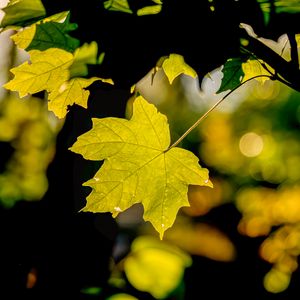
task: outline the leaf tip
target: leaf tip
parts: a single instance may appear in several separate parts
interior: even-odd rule
[[[165,227],[167,226],[163,223],[161,223],[161,228],[157,230],[159,233],[160,240],[163,240],[164,235],[165,231],[170,227]]]
[[[213,188],[214,186],[211,180],[210,179],[206,179],[204,182],[207,187]]]
[[[82,208],[78,211],[78,213],[87,211],[85,209],[85,207],[84,207]]]
[[[161,242],[163,240],[164,232],[164,231],[163,229],[160,233],[159,231],[159,235]],[[163,224],[162,223],[162,225],[163,225]]]

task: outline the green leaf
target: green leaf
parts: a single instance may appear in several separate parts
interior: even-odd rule
[[[88,75],[88,66],[86,65],[92,65],[99,64],[101,63],[100,58],[97,58],[98,52],[98,47],[97,43],[94,41],[89,44],[87,43],[84,44],[80,47],[75,50],[74,55],[74,61],[70,68],[70,71],[71,77],[81,76],[85,76]]]
[[[132,11],[130,8],[127,0],[109,0],[104,2],[104,8],[108,10],[114,11],[118,11],[126,13],[132,13]]]
[[[93,119],[93,129],[80,136],[70,150],[81,155],[86,159],[93,160],[105,160],[100,169],[91,180],[87,181],[84,185],[92,187],[92,191],[87,198],[87,205],[81,210],[93,212],[112,212],[113,218],[136,203],[142,203],[144,207],[144,220],[151,222],[162,238],[165,231],[173,225],[178,211],[182,206],[189,206],[187,195],[188,185],[194,185],[213,186],[208,178],[208,170],[201,167],[198,163],[198,159],[192,152],[176,147],[169,149],[170,143],[170,135],[167,117],[158,112],[154,106],[140,96],[135,99],[133,106],[133,115],[130,120],[115,118]]]
[[[63,83],[59,89],[56,89],[49,94],[48,99],[49,100],[48,105],[48,109],[53,112],[59,118],[64,118],[68,111],[68,106],[75,104],[79,105],[87,109],[87,103],[90,92],[84,89],[89,86],[94,82],[99,80],[113,84],[110,80],[95,77],[87,79],[85,78],[75,78]]]
[[[69,79],[69,72],[68,67],[73,63],[73,55],[70,53],[61,49],[51,48],[45,51],[33,50],[29,51],[31,63],[26,62],[10,70],[14,74],[14,78],[4,85],[5,88],[10,90],[19,92],[20,97],[23,97],[29,94],[33,94],[45,90],[50,91],[60,87],[65,81]]]
[[[32,24],[37,18],[44,16],[46,12],[41,0],[10,0],[7,6],[1,10],[5,11],[5,15],[2,20],[0,26],[4,27],[12,25],[16,25],[21,26],[31,21]]]
[[[184,59],[181,55],[175,54],[170,54],[170,56],[164,59],[163,64],[162,62],[162,67],[171,85],[174,80],[177,77],[182,74],[184,74],[192,77],[196,79],[197,75],[196,71],[191,68],[190,66],[185,63]]]
[[[178,248],[158,240],[150,236],[140,236],[133,241],[130,254],[124,259],[124,271],[129,281],[136,289],[150,293],[157,299],[165,299],[171,292],[175,290],[182,280],[185,268],[191,266],[192,261],[190,256]]]
[[[72,52],[78,47],[80,43],[78,39],[72,38],[67,33],[77,28],[77,24],[73,24],[69,22],[70,14],[68,13],[66,17],[62,23],[61,22],[51,21],[51,18],[47,18],[40,22],[36,23],[12,36],[12,38],[17,46],[28,51],[34,49],[43,51],[52,48],[58,48],[63,49],[67,51]]]
[[[157,14],[161,12],[162,6],[162,5],[158,4],[160,5],[156,5],[148,6],[144,7],[138,10],[137,11],[137,15],[139,16],[148,15]]]
[[[237,87],[242,81],[244,74],[242,67],[243,60],[239,58],[231,58],[226,61],[226,62],[223,67],[222,72],[224,75],[222,79],[221,85],[217,93],[220,93],[227,90],[231,90]]]

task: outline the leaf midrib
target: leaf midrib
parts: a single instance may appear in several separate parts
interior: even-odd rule
[[[161,152],[142,165],[140,166],[123,179],[122,181],[118,181],[118,184],[115,186],[103,197],[100,199],[102,200],[104,199],[109,195],[118,187],[125,181],[133,175],[137,173],[140,170],[153,161],[161,155],[165,155],[166,152],[159,150],[157,151],[161,151]],[[87,208],[94,205],[92,205],[88,206],[87,204],[85,208]],[[102,182],[100,181],[96,184],[100,184]],[[108,161],[109,159],[110,158],[106,159]]]
[[[73,60],[73,58],[69,60],[61,65],[54,68],[45,72],[37,74],[31,71],[23,70],[17,70],[17,71],[14,75],[18,72],[21,73],[28,73],[36,75],[29,78],[27,78],[21,81],[18,81],[18,84],[21,84],[27,81],[34,79],[34,77],[38,77],[44,75],[48,73],[50,73],[57,69],[61,68],[65,65],[69,63]],[[46,61],[39,61],[38,63],[44,62],[47,63]],[[28,67],[34,63],[30,64],[27,62]],[[16,78],[12,79],[15,80],[15,79]],[[50,64],[49,62],[48,64]]]

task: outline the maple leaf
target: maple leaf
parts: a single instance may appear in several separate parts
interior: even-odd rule
[[[244,76],[244,73],[242,68],[243,60],[239,58],[231,58],[226,61],[222,70],[223,75],[224,75],[222,80],[221,85],[217,93],[220,93],[224,91],[231,90],[237,87],[241,82]]]
[[[184,74],[192,77],[195,78],[197,77],[197,74],[195,70],[191,68],[188,64],[185,63],[184,59],[181,55],[175,54],[170,54],[169,57],[165,58],[164,59],[162,63],[162,67],[171,85],[174,80],[177,77],[182,74]]]
[[[89,71],[88,69],[88,65],[93,65],[100,64],[102,61],[104,53],[100,54],[101,55],[97,58],[98,51],[98,47],[97,42],[94,41],[89,44],[85,43],[80,47],[76,49],[73,55],[74,55],[74,61],[70,68],[70,71],[71,77],[83,76],[87,76]]]
[[[249,59],[244,63],[242,63],[242,69],[245,75],[244,76],[242,82],[244,82],[256,76],[263,76],[254,79],[262,84],[266,81],[269,80],[272,74],[275,74],[275,70],[270,66],[266,63],[261,60],[253,60]],[[267,70],[263,67],[266,66]]]
[[[46,50],[50,48],[58,48],[66,50],[72,52],[78,47],[80,43],[78,39],[73,38],[69,36],[68,32],[77,29],[77,24],[69,22],[70,18],[70,12],[67,12],[55,15],[41,20],[34,24],[20,31],[11,37],[15,43],[19,48],[26,49],[27,51],[35,49],[38,50]]]
[[[108,0],[103,3],[105,9],[113,11],[117,11],[127,13],[132,13],[132,11],[130,8],[127,0]]]
[[[161,12],[162,6],[163,5],[159,4],[157,5],[153,5],[144,7],[138,10],[137,11],[137,15],[140,16],[148,15],[157,14]]]
[[[0,27],[4,27],[14,25],[12,26],[16,27],[24,25],[28,22],[34,22],[35,19],[45,15],[46,13],[45,9],[41,0],[10,0],[6,6],[2,10],[6,13],[0,23]]]
[[[4,85],[5,88],[10,90],[19,92],[20,97],[23,97],[29,94],[33,94],[45,90],[50,91],[61,86],[65,81],[69,79],[69,72],[68,67],[73,63],[73,55],[70,53],[61,49],[55,48],[51,48],[44,51],[35,50],[29,51],[31,63],[27,61],[20,65],[10,70],[14,75],[14,78]]]
[[[104,79],[96,77],[93,77],[88,79],[84,78],[74,78],[62,84],[60,88],[53,91],[49,94],[48,99],[49,100],[48,105],[48,109],[52,111],[59,118],[63,118],[66,116],[68,109],[67,111],[69,105],[73,105],[75,103],[87,109],[87,103],[90,92],[84,89],[89,86],[94,82],[98,80],[112,84],[114,83],[108,79]]]
[[[70,79],[70,67],[74,61],[74,56],[70,53],[64,50],[56,48],[51,48],[44,51],[35,50],[29,51],[30,57],[30,64],[28,61],[17,67],[10,70],[15,75],[14,78],[4,85],[5,88],[10,90],[19,92],[20,97],[23,97],[29,94],[33,94],[44,90],[48,91],[48,109],[54,112],[55,115],[59,118],[64,118],[68,111],[68,106],[72,105],[75,103],[85,108],[87,107],[87,103],[90,92],[85,89],[97,80],[111,84],[113,84],[112,79],[105,79],[97,77],[89,78],[82,78],[78,77]]]
[[[192,153],[184,149],[170,146],[170,136],[169,127],[166,116],[158,112],[154,105],[147,102],[143,97],[139,95],[133,103],[133,114],[131,120],[116,118],[93,119],[93,128],[79,137],[70,150],[81,155],[86,159],[93,160],[105,160],[95,177],[83,184],[91,187],[92,191],[87,198],[87,205],[81,210],[93,212],[112,212],[113,218],[136,203],[142,203],[144,208],[144,220],[151,222],[162,238],[165,231],[172,226],[179,209],[183,206],[189,206],[187,195],[188,185],[194,185],[213,186],[208,178],[208,170],[198,165],[198,158]]]

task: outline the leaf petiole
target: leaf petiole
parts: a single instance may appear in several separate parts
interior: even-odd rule
[[[269,77],[267,78],[272,79],[275,77],[271,75],[258,75],[256,76],[255,76],[246,80],[234,88],[230,91],[222,98],[218,101],[207,111],[189,128],[167,149],[167,151],[174,147],[176,147],[185,137],[203,121],[212,111],[216,108],[230,95],[236,90],[242,86],[249,81],[260,77]]]

